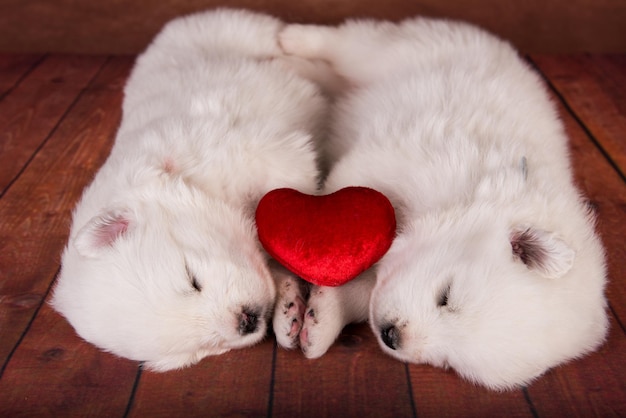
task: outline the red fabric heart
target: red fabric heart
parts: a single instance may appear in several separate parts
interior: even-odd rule
[[[394,209],[388,199],[378,191],[363,187],[348,187],[331,194],[322,196],[307,195],[292,189],[283,188],[270,191],[260,200],[256,212],[256,220],[259,239],[268,253],[287,268],[304,279],[316,285],[337,286],[346,283],[371,266],[387,252],[395,236],[396,224]]]

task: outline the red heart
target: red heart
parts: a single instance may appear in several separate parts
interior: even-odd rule
[[[270,191],[260,200],[256,212],[256,220],[259,239],[268,253],[287,268],[304,279],[316,285],[337,286],[346,283],[371,266],[383,256],[390,247],[395,235],[396,223],[394,210],[388,199],[378,191],[363,187],[348,187],[331,194],[322,196],[307,195],[292,189],[283,188]]]

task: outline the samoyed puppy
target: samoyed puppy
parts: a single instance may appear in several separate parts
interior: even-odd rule
[[[348,284],[335,288],[312,288],[298,339],[307,357],[318,357],[328,349],[346,323],[368,319],[383,351],[400,360],[453,369],[468,380],[500,391],[529,383],[549,368],[596,349],[604,340],[608,328],[604,292],[606,276],[604,250],[594,230],[594,220],[573,181],[565,131],[541,81],[509,44],[468,24],[418,18],[395,24],[371,21],[351,21],[337,28],[295,25],[286,27],[279,36],[284,51],[302,57],[325,60],[350,87],[335,103],[328,153],[335,159],[323,191],[328,194],[346,186],[368,186],[383,192],[393,203],[398,219],[398,234],[390,250],[373,269]]]
[[[193,364],[203,358],[257,343],[266,335],[276,296],[276,286],[255,233],[254,212],[259,199],[272,188],[289,187],[314,194],[320,182],[315,140],[321,134],[328,103],[314,83],[300,76],[283,56],[276,37],[284,25],[273,17],[247,12],[222,9],[179,18],[167,24],[137,61],[125,89],[122,120],[111,154],[83,195],[74,212],[69,241],[62,257],[62,265],[51,303],[70,322],[81,337],[103,349],[123,357],[146,362],[148,368],[163,371]]]

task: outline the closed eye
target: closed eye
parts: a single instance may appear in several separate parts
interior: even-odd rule
[[[188,278],[190,281],[192,286],[197,292],[201,292],[202,289],[195,275],[191,272],[190,268],[186,265],[186,271]]]
[[[192,286],[196,291],[201,292],[201,287],[198,282],[195,276],[193,276],[192,279]]]
[[[437,305],[439,307],[444,307],[448,305],[448,301],[450,292],[451,286],[449,283],[440,293],[438,298]]]

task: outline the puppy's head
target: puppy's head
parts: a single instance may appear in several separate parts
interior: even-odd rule
[[[603,291],[605,277],[603,255],[598,243],[590,239],[580,248],[549,231],[531,224],[513,225],[483,206],[478,210],[460,214],[429,216],[409,228],[397,239],[387,256],[379,264],[377,284],[371,296],[370,323],[384,351],[400,360],[454,369],[465,378],[493,389],[500,390],[526,384],[549,368],[594,349],[604,338],[607,324]]]
[[[74,225],[69,243],[63,255],[62,267],[54,293],[53,306],[64,315],[84,339],[112,353],[135,360],[146,361],[149,368],[160,370],[178,368],[197,362],[203,357],[254,344],[265,336],[275,294],[275,288],[257,244],[253,224],[239,212],[184,187],[171,187],[135,196],[130,195],[119,205],[104,209],[85,223]]]

